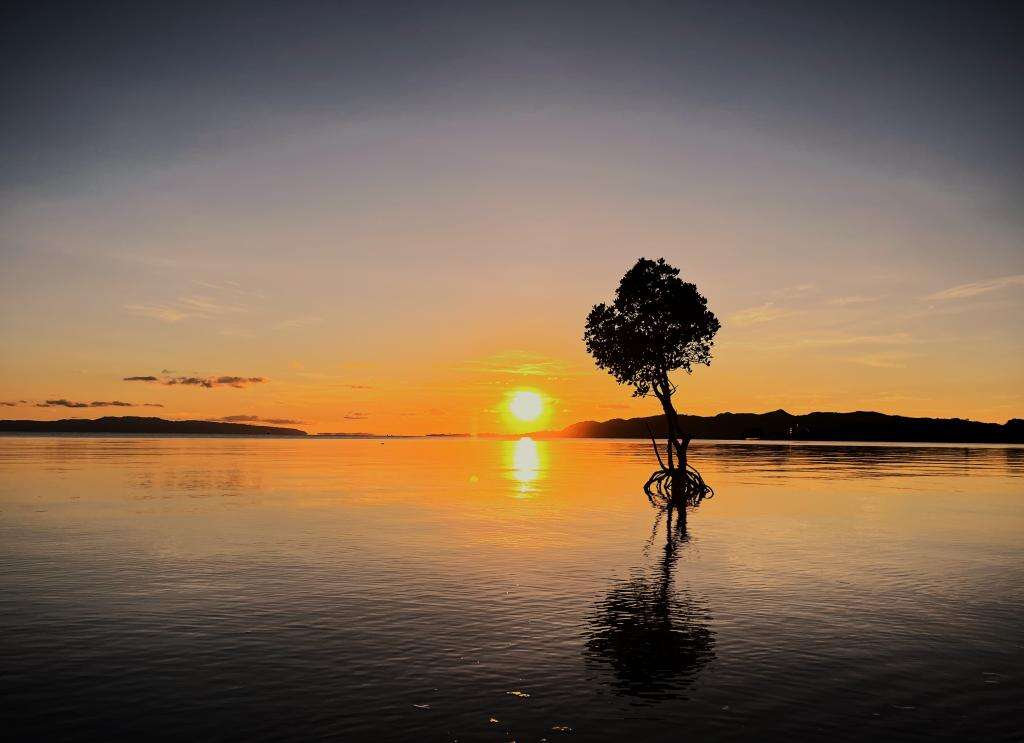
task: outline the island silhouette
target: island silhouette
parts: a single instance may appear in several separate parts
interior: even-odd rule
[[[959,443],[1024,443],[1024,419],[1012,419],[1004,424],[959,419],[919,418],[871,412],[816,412],[800,415],[778,410],[767,413],[721,413],[713,416],[679,415],[680,422],[685,425],[693,440],[734,440],[757,439],[780,441]],[[78,433],[274,436],[309,436],[304,430],[284,427],[197,420],[170,420],[157,417],[108,416],[95,419],[76,418],[55,420],[0,420],[0,433]],[[517,438],[524,436],[540,439],[571,438],[649,439],[648,427],[657,436],[665,436],[664,416],[658,416],[578,422],[561,429],[536,431],[516,435],[487,433],[477,435],[481,438]],[[361,432],[317,435],[366,439],[390,435]],[[423,438],[462,439],[472,437],[466,433],[431,433]]]
[[[949,418],[910,417],[867,411],[843,412],[816,412],[796,415],[781,409],[766,413],[720,413],[714,416],[678,415],[679,421],[693,440],[729,440],[748,439],[847,442],[855,441],[878,442],[958,443],[1024,443],[1024,419],[1011,419],[1004,424]],[[582,421],[558,430],[532,432],[528,435],[537,438],[649,438],[649,430],[656,436],[664,436],[668,429],[663,415],[624,419],[618,418],[602,421]]]
[[[37,433],[88,433],[111,434],[189,434],[243,435],[307,436],[306,432],[298,429],[273,426],[194,420],[169,420],[157,417],[107,416],[95,419],[65,419],[50,421],[28,420],[0,420],[0,432]]]

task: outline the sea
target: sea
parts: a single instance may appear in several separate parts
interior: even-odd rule
[[[376,439],[10,435],[0,437],[0,692],[7,740],[670,741],[1023,740],[1024,729],[1024,448],[1004,446],[694,441],[689,456],[715,494],[687,514],[650,504],[641,487],[656,464],[648,442],[619,440]]]

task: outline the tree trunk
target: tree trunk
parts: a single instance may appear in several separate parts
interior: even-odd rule
[[[687,451],[689,440],[682,432],[679,425],[678,417],[669,395],[659,393],[658,398],[662,404],[667,424],[667,440],[669,463],[669,470],[677,469],[685,472],[687,465]],[[673,458],[676,462],[673,467]]]
[[[684,432],[672,401],[675,388],[664,374],[662,377],[651,384],[651,390],[661,403],[666,420],[666,431],[667,467],[661,458],[653,432],[648,428],[661,469],[653,473],[643,488],[653,504],[656,499],[667,499],[669,505],[680,509],[680,518],[685,518],[686,506],[696,507],[704,499],[713,496],[713,490],[704,483],[699,473],[688,465],[687,454],[690,438]]]
[[[676,411],[671,399],[673,389],[666,377],[655,392],[662,405],[666,419],[667,429],[668,467],[673,501],[677,499],[681,512],[685,513],[685,494],[688,490],[686,481],[688,437],[684,435],[681,429]]]

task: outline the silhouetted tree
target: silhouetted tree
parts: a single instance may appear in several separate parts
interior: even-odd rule
[[[687,450],[690,439],[681,428],[672,399],[676,389],[668,374],[683,368],[688,374],[696,364],[710,365],[713,339],[721,325],[694,284],[685,282],[679,276],[679,270],[661,259],[657,261],[641,258],[621,279],[612,304],[596,304],[587,317],[584,339],[587,349],[599,367],[608,371],[621,384],[632,385],[636,398],[654,394],[662,405],[667,425],[667,465],[659,460],[663,470],[654,474],[645,487],[650,496],[652,488],[663,491],[668,482],[676,499],[696,498],[696,503],[709,490],[699,475],[687,462]]]

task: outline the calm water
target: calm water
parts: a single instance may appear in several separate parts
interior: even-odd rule
[[[652,510],[639,489],[653,465],[644,443],[607,441],[322,440],[0,437],[0,683],[8,731],[23,739],[332,739],[377,741],[696,740],[1021,739],[1024,676],[1024,448],[693,444],[693,458],[718,494],[690,515],[682,531]]]

